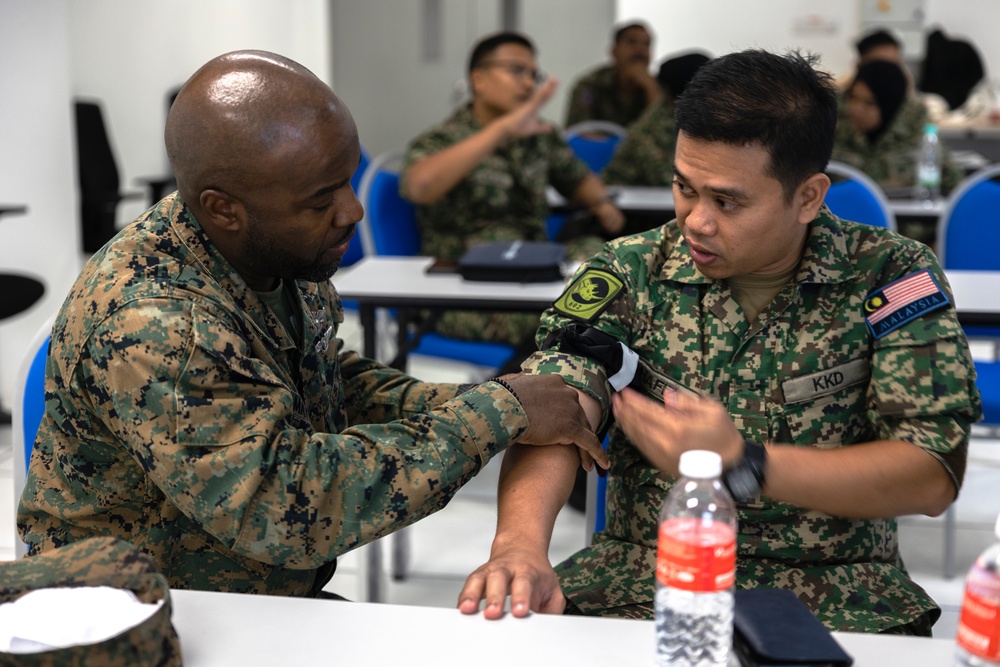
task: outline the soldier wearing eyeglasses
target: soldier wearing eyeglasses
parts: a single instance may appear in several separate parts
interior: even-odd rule
[[[624,216],[610,201],[603,183],[574,154],[552,125],[539,117],[539,111],[554,93],[557,83],[540,75],[533,43],[520,34],[506,32],[485,37],[474,47],[467,67],[472,100],[455,111],[451,117],[417,137],[408,148],[401,180],[402,195],[416,204],[423,254],[456,261],[470,246],[489,241],[545,240],[548,209],[545,191],[550,184],[567,199],[590,210],[606,234],[615,235],[624,227]],[[534,332],[538,321],[535,315],[448,312],[436,325],[439,332],[462,338],[519,343]],[[603,240],[592,235],[571,243],[570,256],[586,257],[599,248]]]

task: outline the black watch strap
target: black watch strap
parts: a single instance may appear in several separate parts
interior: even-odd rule
[[[733,466],[723,473],[723,482],[733,498],[738,502],[747,502],[760,494],[765,482],[767,455],[766,448],[761,444],[752,441],[744,438],[744,448],[742,458]]]

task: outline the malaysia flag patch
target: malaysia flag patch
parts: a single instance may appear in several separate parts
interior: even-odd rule
[[[864,303],[866,322],[874,337],[879,338],[923,315],[949,305],[950,301],[940,287],[929,269],[923,269],[899,279],[868,295]]]

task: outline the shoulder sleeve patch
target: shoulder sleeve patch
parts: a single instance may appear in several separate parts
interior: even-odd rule
[[[624,287],[623,282],[609,272],[593,269],[586,271],[573,282],[556,301],[553,306],[558,312],[571,318],[584,322],[590,322],[605,309]]]
[[[926,314],[948,306],[950,301],[939,285],[929,269],[922,269],[897,280],[869,294],[864,303],[864,312],[867,324],[875,338],[880,338],[913,320]]]

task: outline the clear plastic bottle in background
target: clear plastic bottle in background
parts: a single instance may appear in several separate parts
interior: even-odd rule
[[[676,482],[662,508],[659,527],[656,579],[655,617],[657,644],[656,664],[662,667],[724,667],[728,662],[732,644],[736,547],[736,510],[732,499],[719,480],[722,468],[720,455],[707,451],[689,451],[682,454],[679,467],[681,478]]]
[[[966,580],[962,607],[957,634],[956,667],[986,667],[1000,665],[1000,516],[998,516],[995,531],[998,541],[981,554],[971,568]]]
[[[917,198],[923,201],[931,202],[939,198],[941,194],[942,162],[942,151],[936,125],[930,123],[925,126],[917,160],[917,183],[916,192]]]

